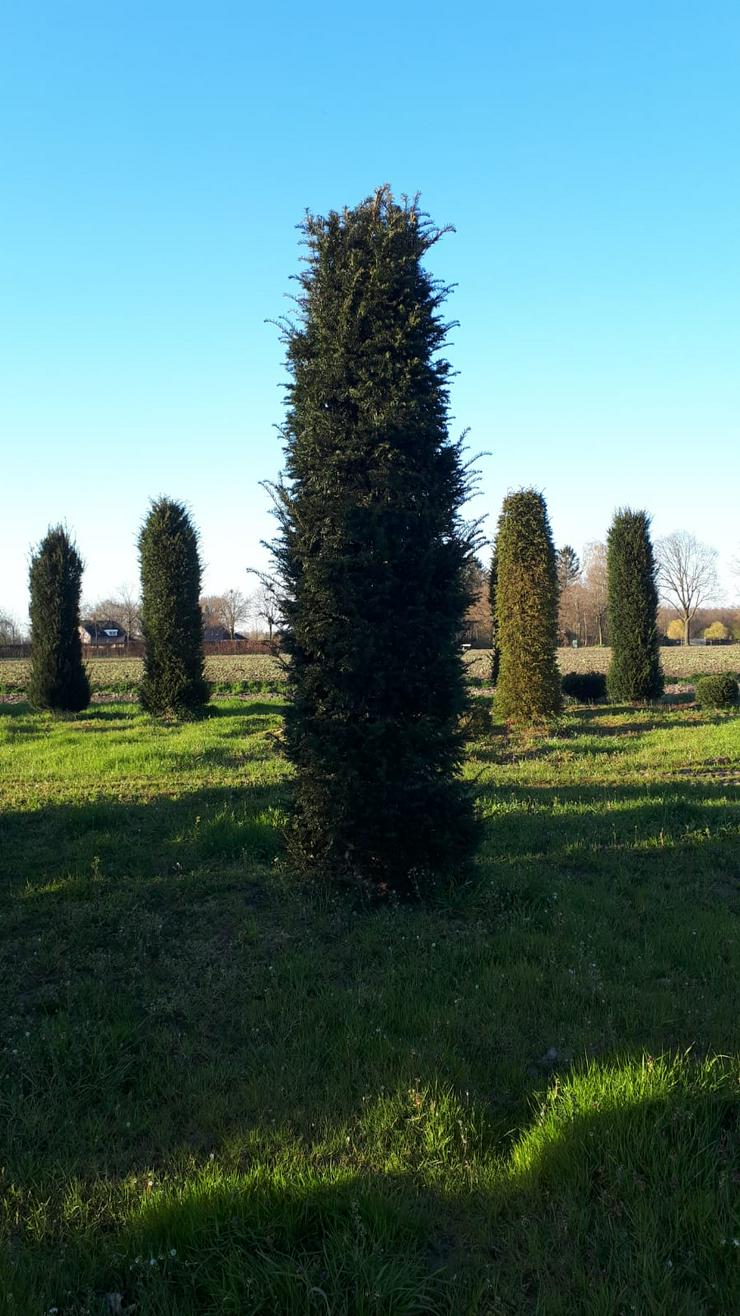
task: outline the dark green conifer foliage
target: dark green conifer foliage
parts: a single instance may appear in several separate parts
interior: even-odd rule
[[[60,525],[49,530],[32,556],[30,568],[30,615],[32,635],[32,652],[29,700],[35,708],[65,711],[79,711],[89,706],[90,686],[82,658],[79,609],[83,563],[67,531]]]
[[[498,634],[497,611],[497,592],[498,570],[496,543],[494,544],[489,577],[489,601],[491,614],[492,636],[491,673],[491,681],[494,686],[497,682],[500,668],[500,651]]]
[[[141,582],[141,625],[145,643],[144,674],[140,694],[142,706],[152,714],[182,714],[194,711],[208,701],[209,693],[204,674],[202,613],[200,607],[201,568],[197,532],[185,507],[176,501],[161,497],[153,503],[139,535]]]
[[[496,607],[497,631],[501,657],[496,693],[496,711],[514,721],[530,722],[556,714],[561,708],[561,682],[556,660],[558,596],[557,560],[544,497],[536,490],[526,489],[509,494],[504,501],[498,525],[496,545],[497,569]]]
[[[608,690],[611,699],[625,701],[640,701],[659,698],[663,691],[664,682],[660,664],[657,619],[658,593],[656,583],[656,567],[650,533],[650,518],[646,512],[620,509],[615,515],[607,540],[608,608],[611,648],[611,659],[608,676]]]
[[[448,329],[438,313],[448,291],[431,279],[421,262],[440,235],[412,200],[397,204],[386,187],[353,209],[305,219],[306,269],[299,275],[298,320],[283,325],[290,376],[287,417],[283,429],[287,473],[274,492],[280,534],[273,547],[279,580],[292,701],[286,718],[286,749],[296,769],[294,823],[290,836],[293,860],[303,872],[367,883],[379,890],[423,890],[436,874],[457,869],[472,847],[475,833],[471,800],[459,777],[462,744],[460,718],[466,704],[461,651],[462,618],[471,600],[468,569],[477,533],[460,518],[471,480],[458,443],[448,439],[448,363],[437,356]]]

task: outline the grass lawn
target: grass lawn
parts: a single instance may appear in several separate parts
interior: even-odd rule
[[[474,778],[484,822],[481,851],[468,884],[438,895],[432,907],[368,908],[349,894],[297,886],[282,869],[279,850],[288,774],[277,752],[280,701],[220,701],[198,723],[153,724],[133,704],[102,704],[68,720],[33,714],[22,704],[0,705],[0,1170],[0,1311],[3,1316],[270,1314],[376,1316],[543,1313],[547,1316],[691,1316],[740,1310],[738,1195],[738,877],[740,870],[740,716],[682,707],[634,710],[603,707],[570,711],[547,736],[507,737],[501,729],[471,746],[466,771]]]

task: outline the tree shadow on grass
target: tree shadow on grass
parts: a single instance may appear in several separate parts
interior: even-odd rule
[[[586,724],[620,716],[626,714],[632,715],[629,721],[620,723],[609,729],[599,728],[598,734],[629,734],[632,730],[647,731],[689,727],[695,728],[706,725],[715,725],[726,720],[726,716],[719,712],[711,713],[705,710],[695,717],[691,718],[677,716],[677,711],[686,701],[681,700],[673,704],[631,705],[603,705],[579,708],[579,715]],[[645,715],[641,721],[632,720],[637,712]]]
[[[282,712],[281,701],[272,702],[260,699],[256,696],[252,698],[237,696],[222,696],[223,703],[213,701],[204,707],[203,714],[204,720],[210,720],[227,718],[240,719],[249,716],[257,718],[274,717]]]
[[[500,1151],[484,1134],[485,1112],[464,1107],[432,1082],[394,1095],[393,1168],[383,1172],[372,1163],[383,1150],[371,1141],[376,1111],[367,1108],[313,1148],[303,1144],[237,1162],[222,1157],[152,1191],[119,1194],[111,1215],[65,1231],[63,1252],[47,1241],[16,1249],[13,1289],[30,1311],[58,1303],[69,1276],[75,1276],[74,1296],[102,1315],[110,1293],[139,1316],[189,1316],[208,1311],[393,1316],[488,1316],[493,1312],[589,1316],[622,1312],[724,1313],[733,1310],[733,1147],[738,1131],[738,1111],[729,1073],[716,1067],[639,1059],[606,1063],[572,1075],[550,1091],[514,1143]],[[366,1145],[373,1147],[364,1169],[358,1169]]]
[[[714,868],[717,877],[737,875],[737,855],[740,842],[740,801],[734,776],[726,780],[685,780],[639,786],[612,784],[597,786],[547,787],[508,785],[480,785],[478,792],[479,806],[487,820],[480,854],[496,865],[524,870],[532,860],[554,873],[565,868],[570,874],[585,870],[598,873],[605,861],[616,861],[625,880],[633,870],[644,882],[652,873],[661,888],[675,873],[679,853],[693,854],[695,863],[706,853],[708,865]]]
[[[26,703],[0,704],[0,716],[12,716],[18,720],[17,731],[39,735],[47,735],[51,729],[62,727],[68,727],[72,730],[94,725],[97,730],[103,731],[108,729],[105,723],[124,724],[133,721],[132,712],[138,714],[140,710],[136,704],[91,704],[85,709],[79,712],[51,711],[35,711],[27,702]]]
[[[126,877],[140,879],[242,861],[245,869],[274,860],[282,848],[281,828],[290,800],[290,783],[286,779],[270,785],[242,780],[231,787],[214,787],[141,801],[97,795],[93,800],[48,804],[40,808],[6,808],[0,819],[0,879],[34,884],[74,872],[90,871],[91,862],[114,883]],[[721,867],[735,865],[740,812],[733,776],[726,781],[686,779],[642,786],[608,785],[541,786],[479,783],[477,795],[484,822],[481,853],[486,861],[524,862],[540,855],[554,871],[564,861],[572,871],[580,862],[593,866],[600,852],[642,850],[641,861],[663,871],[667,854],[678,845],[699,846],[713,840]],[[198,758],[222,766],[242,761],[230,748],[214,748]]]
[[[126,877],[140,879],[242,860],[246,871],[252,864],[270,862],[281,848],[281,819],[287,801],[284,787],[242,781],[234,786],[190,791],[175,797],[161,795],[150,801],[130,801],[103,796],[80,802],[44,805],[40,808],[6,808],[0,819],[0,882],[18,880],[32,886],[77,871],[89,872],[94,860],[97,877],[104,875],[113,886]]]

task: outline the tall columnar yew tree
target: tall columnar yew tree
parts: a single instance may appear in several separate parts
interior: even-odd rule
[[[611,649],[611,661],[608,676],[608,691],[612,700],[637,701],[659,698],[664,689],[658,645],[656,566],[650,534],[650,517],[646,512],[620,508],[616,513],[609,531],[607,543],[608,611]]]
[[[504,501],[498,525],[496,544],[497,579],[496,596],[496,623],[501,660],[496,691],[496,708],[503,716],[515,721],[534,721],[557,713],[561,706],[561,687],[556,658],[558,595],[557,560],[544,497],[531,488],[509,494]]]
[[[489,576],[489,600],[491,615],[492,634],[491,677],[492,684],[497,684],[500,668],[500,652],[497,615],[497,593],[498,573],[497,550],[496,544],[494,543]]]
[[[141,582],[141,626],[145,644],[144,675],[139,694],[143,707],[153,714],[192,712],[207,702],[209,694],[204,672],[202,612],[199,605],[201,574],[197,532],[186,509],[181,503],[161,497],[153,503],[139,535]]]
[[[279,583],[292,698],[286,717],[286,748],[296,770],[292,855],[302,871],[398,890],[424,888],[436,873],[452,871],[468,854],[475,835],[471,801],[458,776],[462,747],[459,723],[465,700],[460,644],[464,613],[471,600],[468,569],[477,532],[460,516],[471,486],[460,443],[448,438],[448,363],[437,355],[449,329],[439,314],[448,290],[432,279],[421,263],[441,235],[413,201],[396,202],[384,187],[355,208],[305,219],[306,267],[299,277],[298,316],[283,325],[290,377],[284,428],[285,474],[273,491],[280,532],[273,546]]]
[[[38,708],[80,712],[90,702],[90,687],[82,656],[79,609],[83,563],[66,529],[59,525],[50,529],[32,556],[30,567],[30,614],[32,637],[32,653],[29,698],[32,705]]]

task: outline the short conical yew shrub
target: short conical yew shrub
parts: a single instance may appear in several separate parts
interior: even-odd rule
[[[466,705],[461,648],[463,617],[472,598],[469,584],[474,532],[460,519],[470,482],[459,444],[448,437],[448,363],[438,355],[448,329],[439,312],[447,291],[430,277],[422,262],[440,235],[412,200],[397,203],[384,187],[355,208],[306,219],[303,228],[308,256],[299,282],[298,319],[285,326],[289,372],[285,478],[274,490],[280,535],[273,548],[280,584],[290,700],[285,725],[287,755],[295,766],[295,810],[289,845],[295,866],[308,874],[364,883],[380,891],[423,891],[441,874],[456,873],[474,841],[473,806],[459,773],[462,752],[461,715]]]
[[[633,702],[657,699],[663,693],[664,684],[660,661],[657,618],[658,596],[656,581],[656,567],[650,533],[650,516],[645,512],[628,509],[617,510],[608,534],[607,545],[608,607],[611,660],[608,675],[608,691],[612,700]]]
[[[90,687],[82,656],[79,609],[83,563],[66,529],[60,525],[51,529],[32,555],[30,567],[30,610],[32,651],[29,699],[35,708],[65,711],[82,711],[90,702]]]
[[[181,503],[161,497],[153,503],[139,535],[141,582],[141,627],[145,644],[144,675],[140,690],[141,705],[150,713],[180,715],[193,712],[208,701],[209,691],[204,675],[203,622],[199,601],[201,589],[201,570],[197,532],[186,509]]]
[[[508,495],[504,501],[499,521],[496,542],[497,583],[496,588],[496,619],[500,664],[495,700],[497,714],[514,721],[531,722],[557,714],[561,707],[561,682],[556,658],[558,594],[557,560],[544,497],[534,489],[524,489]]]

